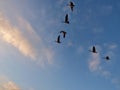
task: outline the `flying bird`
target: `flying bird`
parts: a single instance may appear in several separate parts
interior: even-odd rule
[[[68,5],[71,9],[72,12],[74,7],[75,6],[73,2],[71,0],[70,3]]]
[[[95,46],[94,47],[93,45],[92,50],[89,50],[90,52],[97,53]]]
[[[111,59],[109,58],[111,57],[107,56],[105,57],[104,58],[104,59],[109,60]]]
[[[56,38],[58,39],[54,42],[61,43],[60,39],[60,35]]]
[[[68,32],[62,31],[59,32],[63,34],[63,38],[65,38],[65,37],[67,33]]]
[[[69,24],[68,15],[69,14],[66,14],[64,23]]]

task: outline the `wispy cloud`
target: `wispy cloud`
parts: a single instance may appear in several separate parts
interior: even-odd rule
[[[2,84],[0,88],[2,89],[0,90],[21,90],[16,84],[11,81],[9,81],[7,82]]]
[[[29,41],[23,36],[19,29],[19,28],[16,27],[11,25],[9,21],[5,19],[1,14],[0,16],[0,36],[2,40],[12,45],[18,49],[23,55],[28,56],[34,59],[35,59],[36,55],[36,53],[34,49],[31,45]]]
[[[11,80],[7,77],[4,75],[0,75],[0,90],[34,90],[36,89],[30,88],[24,89],[26,88],[21,87],[15,82]]]
[[[19,86],[12,81],[8,80],[9,79],[4,76],[1,76],[0,79],[0,90],[22,90]]]
[[[90,71],[93,71],[91,72],[99,70],[100,64],[100,55],[98,54],[93,54],[95,53],[91,54],[89,61],[89,67]]]
[[[5,42],[13,46],[20,51],[23,55],[28,57],[32,59],[30,60],[34,60],[40,63],[40,65],[44,65],[42,64],[47,63],[51,64],[53,60],[54,52],[52,49],[45,46],[43,40],[42,42],[42,37],[39,36],[35,31],[31,24],[26,20],[21,17],[18,17],[18,26],[14,26],[2,15],[0,15],[0,38]]]
[[[110,80],[110,82],[114,84],[116,87],[116,88],[120,87],[120,81],[117,77],[115,78],[113,74],[112,75],[111,71],[108,70],[104,68],[104,67],[101,62],[101,57],[100,53],[95,53],[97,54],[92,53],[89,58],[88,61],[89,70],[92,72],[97,73],[98,73],[104,77],[105,78],[109,80]],[[107,55],[111,55],[109,56],[114,55],[114,53],[109,51],[108,50]],[[113,45],[111,46],[113,47],[108,49],[113,49],[115,47],[116,49],[116,44],[115,46]],[[101,48],[102,49],[99,45],[99,48],[102,52]]]

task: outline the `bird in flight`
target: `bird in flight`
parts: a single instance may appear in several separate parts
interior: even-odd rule
[[[63,38],[65,38],[67,33],[68,32],[62,31],[59,32],[63,34]]]
[[[61,43],[60,38],[60,34],[57,38],[56,42],[59,43]]]
[[[104,58],[104,59],[109,60],[111,59],[109,58],[111,57],[107,56],[105,57]]]
[[[69,14],[66,14],[64,23],[69,24],[68,15]]]
[[[73,2],[71,0],[68,5],[71,9],[72,12],[74,7],[75,6]]]
[[[92,50],[89,50],[90,52],[97,53],[95,46],[94,47],[93,45]]]

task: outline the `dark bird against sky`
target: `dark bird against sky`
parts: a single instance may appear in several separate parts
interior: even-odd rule
[[[72,12],[74,7],[75,6],[73,2],[71,0],[70,3],[68,5],[70,8]]]
[[[92,50],[89,50],[90,52],[97,53],[95,46],[94,47],[93,45]]]
[[[60,34],[57,38],[56,42],[59,43],[61,43],[60,38]]]
[[[66,14],[64,23],[69,24],[68,15],[69,14]]]
[[[63,38],[65,38],[67,33],[66,31],[61,31],[59,32],[63,34]]]
[[[110,60],[110,58],[111,57],[107,56],[103,59]]]

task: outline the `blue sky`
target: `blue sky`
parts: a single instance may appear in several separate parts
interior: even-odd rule
[[[120,44],[119,40],[120,32],[119,33],[120,25],[120,0],[72,0],[75,4],[73,13],[67,5],[71,1],[67,0],[53,0],[50,3],[50,0],[1,0],[0,3],[0,90],[14,90],[12,89],[21,90],[81,90],[120,90],[120,69],[119,71],[120,65],[119,56]],[[65,39],[61,37],[61,44],[54,43],[61,30],[66,30],[67,34]],[[70,23],[69,25],[62,23],[66,14],[70,15],[69,16]],[[95,45],[98,52],[97,54],[93,54],[87,50],[92,48],[93,45]],[[110,56],[111,60],[107,61],[103,59],[106,55]]]

